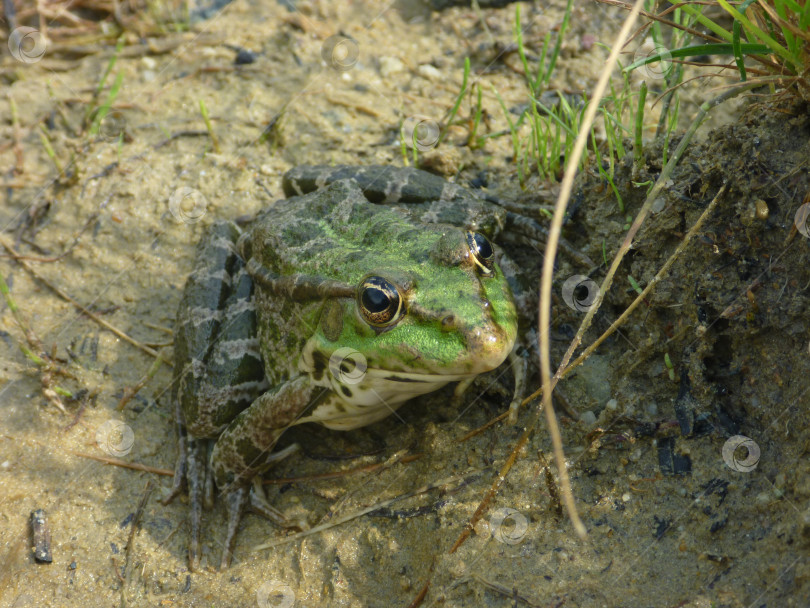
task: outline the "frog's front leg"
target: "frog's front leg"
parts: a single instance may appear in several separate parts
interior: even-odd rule
[[[216,442],[211,457],[214,478],[219,489],[225,493],[229,514],[229,520],[221,567],[227,569],[232,554],[237,529],[249,496],[250,484],[255,477],[266,470],[275,459],[271,451],[281,435],[290,426],[311,406],[319,400],[328,390],[314,385],[308,375],[301,375],[271,389],[259,397],[230,423]]]

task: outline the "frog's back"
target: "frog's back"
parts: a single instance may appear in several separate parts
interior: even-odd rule
[[[442,225],[425,225],[394,208],[369,202],[354,182],[346,180],[336,182],[317,192],[278,201],[259,214],[250,229],[251,251],[245,251],[245,255],[258,257],[266,269],[278,276],[306,274],[355,283],[372,270],[389,266],[400,268],[425,261],[445,230],[457,229]]]

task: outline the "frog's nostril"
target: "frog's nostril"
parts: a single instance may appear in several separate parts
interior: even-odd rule
[[[442,318],[440,322],[442,331],[450,331],[456,328],[456,317],[452,314],[448,314]]]

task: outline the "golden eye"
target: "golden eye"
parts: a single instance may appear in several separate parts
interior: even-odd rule
[[[476,232],[466,232],[467,242],[476,264],[480,271],[485,275],[491,275],[494,267],[494,252],[491,244],[487,238],[481,234]]]
[[[395,285],[383,277],[372,276],[364,279],[360,286],[358,294],[358,303],[363,314],[370,324],[377,326],[386,326],[398,321],[404,313],[400,295]]]

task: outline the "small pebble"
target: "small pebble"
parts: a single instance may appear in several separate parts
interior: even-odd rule
[[[422,77],[428,80],[435,82],[440,80],[442,76],[438,69],[433,66],[429,64],[423,64],[418,66],[417,73]]]
[[[591,411],[589,410],[582,413],[580,419],[587,427],[593,426],[596,422],[596,415]]]
[[[597,40],[593,34],[583,34],[580,41],[581,45],[581,49],[585,51],[589,50],[593,47]]]
[[[402,61],[394,57],[389,57],[385,56],[380,58],[380,74],[384,77],[388,77],[402,72],[405,70],[405,66]]]
[[[240,49],[235,57],[234,62],[236,65],[240,65],[251,64],[255,62],[257,57],[257,54],[253,52],[246,49]]]
[[[769,209],[767,203],[761,199],[757,199],[755,202],[755,217],[759,220],[763,221],[768,219],[769,213]]]
[[[605,409],[615,411],[618,407],[618,403],[616,399],[610,399],[605,405]]]
[[[488,520],[481,519],[474,525],[474,530],[475,534],[485,540],[489,539],[492,536],[490,526]]]

